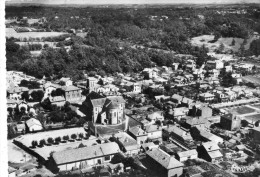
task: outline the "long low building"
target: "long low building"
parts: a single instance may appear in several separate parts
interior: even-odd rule
[[[57,152],[54,152],[51,158],[51,162],[58,171],[69,171],[73,169],[82,169],[88,167],[90,167],[96,165],[102,165],[102,164],[110,162],[114,155],[120,152],[120,150],[118,144],[114,142],[109,142],[111,143],[106,143],[92,146],[74,149]]]

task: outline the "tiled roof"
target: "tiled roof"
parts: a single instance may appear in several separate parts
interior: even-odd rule
[[[223,156],[219,150],[214,151],[208,152],[209,156],[213,159],[215,158],[222,157]]]
[[[100,107],[101,106],[102,107],[106,101],[108,99],[106,98],[100,98],[98,99],[92,99],[91,102],[94,108],[95,107]]]
[[[133,135],[138,136],[146,135],[146,132],[142,129],[140,128],[142,127],[136,126],[134,127],[130,127],[129,130]]]
[[[122,96],[108,96],[107,98],[113,102],[115,103],[122,104],[120,103],[125,103],[125,101]]]
[[[206,151],[210,152],[211,151],[215,151],[220,149],[218,145],[217,144],[217,143],[211,141],[209,142],[202,143],[202,145],[206,150]]]
[[[28,127],[30,127],[34,125],[37,125],[42,126],[39,120],[35,119],[36,118],[32,118],[28,120],[27,119],[26,123]]]
[[[146,132],[150,133],[151,132],[162,131],[162,127],[157,125],[147,125],[145,128]]]
[[[181,167],[185,166],[184,165],[173,157],[173,156],[168,155],[167,153],[162,150],[158,148],[154,148],[146,152],[148,156],[149,156],[159,163],[160,164],[165,168],[167,169],[171,169]]]
[[[183,152],[179,152],[177,153],[180,158],[183,157],[188,157],[194,155],[198,155],[197,151],[194,149],[190,150],[184,151]]]
[[[53,153],[53,159],[54,159],[56,164],[58,165],[65,164],[73,162],[84,161],[82,160],[92,159],[118,153],[120,150],[118,144],[114,142],[110,142],[110,143],[101,144],[88,147],[86,147],[75,149],[67,150]]]
[[[63,86],[62,89],[63,90],[66,92],[67,91],[81,90],[81,89],[75,86]]]

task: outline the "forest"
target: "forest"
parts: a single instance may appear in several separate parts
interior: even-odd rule
[[[208,49],[204,47],[195,47],[190,44],[190,38],[201,35],[208,34],[213,34],[216,38],[223,37],[236,37],[246,39],[256,31],[260,34],[260,11],[254,7],[247,7],[247,14],[228,14],[224,15],[216,13],[219,9],[217,8],[192,8],[188,7],[184,8],[171,7],[137,8],[101,8],[87,7],[83,8],[43,6],[28,6],[24,7],[6,6],[6,18],[16,18],[21,21],[22,17],[33,18],[46,18],[45,23],[35,23],[30,25],[37,29],[48,31],[69,32],[73,29],[82,31],[87,33],[86,37],[78,36],[73,33],[57,37],[40,39],[44,41],[58,42],[56,49],[46,46],[42,50],[41,55],[36,57],[29,54],[31,49],[37,46],[20,46],[14,42],[18,39],[11,38],[7,39],[6,48],[7,70],[18,70],[23,71],[28,74],[40,78],[44,75],[48,77],[54,76],[58,77],[67,76],[72,77],[73,80],[78,80],[83,78],[83,74],[92,71],[99,73],[113,74],[117,72],[121,72],[126,73],[139,71],[146,67],[155,65],[162,66],[170,66],[174,62],[181,62],[181,59],[174,57],[173,52],[184,54],[191,54],[197,57],[197,63],[200,67],[209,57],[207,55]],[[252,45],[248,54],[253,54],[258,55],[259,51],[259,41],[255,41]],[[18,23],[14,22],[10,25],[17,26],[29,26],[25,23]],[[68,51],[64,48],[68,46],[72,48]],[[71,40],[64,40],[69,37]]]

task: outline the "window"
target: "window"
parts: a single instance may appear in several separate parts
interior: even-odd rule
[[[109,161],[110,160],[110,156],[105,156],[105,161]]]
[[[114,117],[116,117],[116,112],[114,112]]]

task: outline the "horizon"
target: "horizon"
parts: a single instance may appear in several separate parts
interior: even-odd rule
[[[194,0],[182,0],[181,2],[178,0],[159,0],[161,1],[155,0],[119,0],[121,1],[115,0],[101,0],[97,1],[85,0],[5,0],[6,4],[19,4],[23,5],[24,4],[30,4],[57,5],[61,4],[66,5],[106,5],[110,4],[115,5],[123,5],[121,4],[129,5],[138,4],[136,5],[149,4],[199,4],[235,4],[239,3],[246,4],[255,3],[260,4],[260,0],[196,0],[194,3]]]

